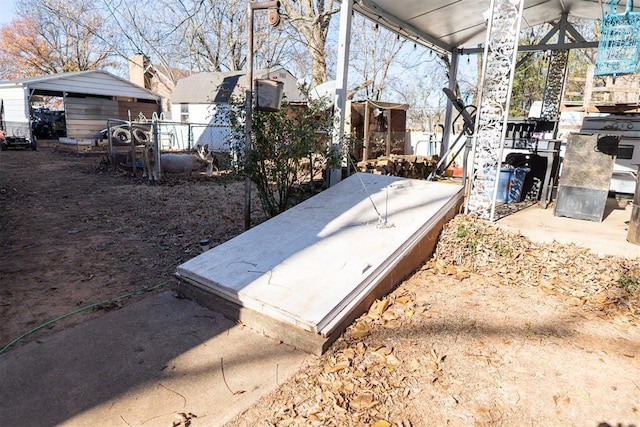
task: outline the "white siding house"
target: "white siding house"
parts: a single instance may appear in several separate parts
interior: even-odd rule
[[[129,113],[134,120],[141,113],[150,119],[153,113],[161,113],[159,96],[127,80],[102,70],[91,70],[78,72],[57,74],[6,81],[0,81],[0,93],[2,120],[1,124],[9,134],[16,128],[24,128],[29,129],[32,117],[32,101],[44,97],[59,97],[62,101],[66,123],[65,135],[70,138],[93,138],[100,130],[105,128],[108,119],[128,119]]]
[[[171,110],[171,117],[173,121],[191,125],[192,139],[195,144],[206,145],[216,151],[228,151],[229,136],[230,132],[227,112],[228,108],[229,94],[242,94],[246,89],[248,83],[245,71],[236,71],[223,73],[199,73],[179,80],[170,100]],[[283,67],[270,70],[254,70],[254,79],[270,79],[284,82],[284,100],[291,102],[300,102],[305,99],[298,86],[297,79]]]

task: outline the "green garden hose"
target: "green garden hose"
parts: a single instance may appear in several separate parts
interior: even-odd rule
[[[147,292],[164,287],[171,282],[166,281],[150,288],[146,287],[111,298],[101,302],[91,304],[67,313],[59,316],[44,323],[17,337],[0,349],[0,354],[2,354],[12,346],[29,335],[60,320],[70,316],[87,310],[96,307],[107,304]]]

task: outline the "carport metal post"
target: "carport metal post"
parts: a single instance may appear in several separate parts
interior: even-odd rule
[[[128,112],[128,128],[130,135],[131,161],[132,159],[132,176],[136,176],[137,174],[136,161],[137,161],[136,156],[136,149],[135,140],[133,136],[132,129],[131,111],[129,109]]]
[[[154,163],[154,173],[157,180],[162,180],[161,172],[161,158],[159,138],[158,123],[157,117],[156,119],[152,119],[152,133],[153,143],[154,151],[153,149]],[[151,172],[147,170],[148,175]]]
[[[115,151],[113,145],[111,129],[111,121],[109,118],[107,121],[107,131],[108,147],[111,165],[115,165],[116,156]]]
[[[344,133],[346,109],[346,104],[348,69],[351,33],[351,26],[353,6],[353,0],[344,0],[341,2],[339,31],[338,50],[338,60],[335,93],[334,116],[334,128],[332,142],[332,146],[328,149],[342,148]],[[347,174],[350,169],[347,162]],[[329,180],[329,185],[335,184]]]

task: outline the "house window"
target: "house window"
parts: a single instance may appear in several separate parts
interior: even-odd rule
[[[180,107],[180,119],[181,123],[188,123],[189,121],[189,111],[188,104],[181,104]]]

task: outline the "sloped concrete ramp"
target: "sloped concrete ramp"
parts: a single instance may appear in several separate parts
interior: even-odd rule
[[[336,337],[377,298],[388,292],[429,257],[445,222],[455,215],[462,202],[462,186],[454,184],[430,182],[387,176],[358,173],[295,207],[200,255],[179,266],[176,275],[186,283],[182,290],[185,295],[270,336],[316,354],[321,354]]]

